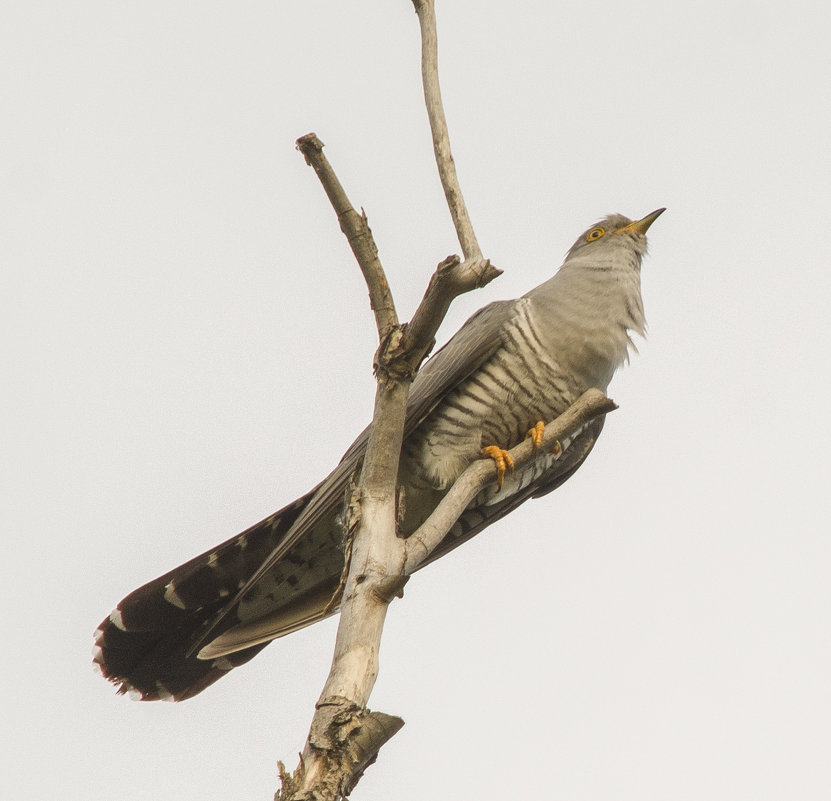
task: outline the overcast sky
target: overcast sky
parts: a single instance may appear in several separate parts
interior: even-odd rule
[[[390,609],[372,707],[407,720],[355,791],[358,801],[533,798],[580,800],[827,799],[831,796],[831,633],[828,380],[831,289],[828,4],[817,2],[575,3],[438,0],[442,80],[457,167],[482,248],[506,273],[484,290],[457,301],[441,333],[442,342],[481,304],[525,292],[551,275],[578,234],[608,212],[635,217],[668,206],[652,230],[642,278],[650,336],[608,391],[619,404],[586,466],[559,492],[525,507],[416,577]],[[314,173],[293,148],[296,137],[315,130],[355,205],[365,207],[403,319],[410,317],[437,262],[458,249],[437,179],[420,89],[417,22],[409,0],[124,3],[5,3],[0,28],[0,325],[2,329],[2,587],[4,629],[2,728],[9,730],[0,794],[5,799],[266,801],[276,789],[276,759],[294,767],[331,658],[335,619],[278,642],[198,697],[182,704],[140,704],[118,696],[91,668],[92,631],[125,593],[285,505],[324,476],[372,414],[374,329],[362,280]]]

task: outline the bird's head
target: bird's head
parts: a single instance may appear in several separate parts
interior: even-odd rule
[[[616,214],[610,215],[582,234],[576,241],[567,254],[567,260],[577,255],[590,257],[595,253],[607,253],[613,249],[623,248],[634,251],[641,257],[646,251],[646,232],[655,220],[664,212],[666,208],[661,208],[634,222],[623,215]]]

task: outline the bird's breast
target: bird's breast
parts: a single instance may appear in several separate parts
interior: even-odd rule
[[[493,445],[508,449],[519,443],[537,421],[547,422],[561,413],[585,390],[582,380],[561,363],[557,353],[545,345],[528,304],[523,304],[515,318],[504,328],[501,346],[489,359],[446,395],[406,441],[403,454],[402,472],[413,485],[441,489],[448,488],[472,460],[479,457],[482,446]]]

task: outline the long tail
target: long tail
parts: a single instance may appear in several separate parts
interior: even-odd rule
[[[275,548],[314,494],[313,490],[306,495],[240,534],[137,589],[122,600],[95,632],[94,661],[103,676],[118,686],[120,694],[128,692],[143,700],[182,700],[192,697],[234,668],[248,661],[268,644],[268,639],[214,658],[200,659],[197,653],[190,653],[202,634],[228,602]],[[309,584],[314,584],[316,612],[304,624],[320,618],[338,578],[338,565],[343,562],[334,537],[326,537],[326,541],[315,545],[326,558],[317,557],[320,569],[312,571],[314,578],[298,582],[294,574],[309,576],[310,564],[306,546],[288,552],[283,571],[262,594],[244,609],[238,607],[224,618],[212,637],[249,621],[263,610],[270,612],[304,603],[303,596],[309,597]]]

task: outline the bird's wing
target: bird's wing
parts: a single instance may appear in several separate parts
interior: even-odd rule
[[[494,302],[484,307],[467,320],[460,330],[423,366],[412,386],[408,401],[405,438],[415,429],[447,394],[481,367],[503,343],[503,335],[507,324],[515,314],[517,306],[525,301],[511,300]]]

